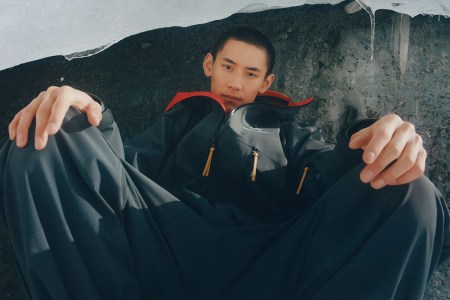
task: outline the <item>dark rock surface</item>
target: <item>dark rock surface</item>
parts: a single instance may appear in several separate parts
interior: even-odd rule
[[[16,111],[49,85],[69,85],[99,95],[112,110],[124,138],[149,126],[177,91],[208,90],[208,81],[202,76],[201,62],[218,33],[232,26],[247,25],[260,29],[270,37],[278,51],[278,59],[275,71],[277,78],[273,88],[299,100],[315,95],[321,97],[318,102],[306,108],[299,116],[299,121],[318,125],[331,140],[339,128],[357,118],[376,117],[393,112],[414,123],[424,139],[429,156],[427,168],[428,176],[450,200],[450,90],[449,86],[450,62],[450,19],[427,16],[414,17],[410,22],[408,59],[404,73],[400,71],[399,59],[393,51],[396,31],[393,24],[396,14],[389,11],[378,11],[376,17],[376,34],[374,42],[374,59],[371,61],[371,28],[368,14],[363,10],[351,15],[345,13],[343,5],[326,6],[308,6],[268,11],[252,14],[238,14],[224,20],[185,28],[171,28],[155,30],[129,37],[94,57],[68,61],[61,57],[53,57],[26,64],[0,72],[0,138],[7,137],[7,124]],[[4,226],[0,227],[0,299],[26,299],[25,293],[15,270],[12,252]],[[450,261],[435,272],[427,290],[425,299],[450,299]]]

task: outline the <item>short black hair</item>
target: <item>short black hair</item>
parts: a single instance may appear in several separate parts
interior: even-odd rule
[[[222,50],[228,40],[232,39],[250,44],[262,49],[266,51],[267,57],[267,63],[268,69],[266,73],[266,76],[272,73],[275,62],[275,51],[274,47],[266,35],[255,29],[248,27],[237,27],[229,30],[221,34],[217,40],[213,48],[211,53],[214,59],[216,58],[218,53]]]

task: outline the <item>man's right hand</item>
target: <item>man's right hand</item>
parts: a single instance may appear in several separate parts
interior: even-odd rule
[[[95,101],[87,94],[68,86],[56,87],[53,86],[42,92],[25,107],[17,113],[9,125],[9,136],[11,140],[16,140],[17,147],[24,147],[28,142],[28,132],[34,118],[36,119],[35,142],[35,149],[41,150],[47,145],[48,136],[56,134],[60,128],[64,117],[71,105],[86,114],[90,125],[98,126],[102,117],[102,109],[100,104]]]

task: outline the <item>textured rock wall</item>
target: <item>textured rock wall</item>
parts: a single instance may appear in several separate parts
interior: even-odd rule
[[[357,118],[375,117],[394,112],[413,122],[423,136],[429,155],[427,174],[450,200],[450,144],[449,140],[450,122],[450,91],[448,78],[450,71],[450,19],[422,15],[407,21],[409,41],[406,56],[398,56],[399,31],[406,35],[406,31],[397,25],[398,14],[388,11],[378,11],[376,17],[376,34],[374,40],[374,59],[371,61],[371,29],[369,15],[363,10],[353,14],[346,14],[343,5],[331,6],[307,6],[249,14],[234,15],[228,19],[186,28],[172,28],[150,31],[127,38],[98,55],[80,60],[67,61],[58,56],[26,64],[0,72],[0,136],[5,137],[7,124],[17,110],[49,85],[70,85],[99,95],[112,110],[125,138],[145,128],[158,116],[177,91],[208,90],[208,83],[202,74],[201,64],[203,56],[209,49],[218,33],[231,26],[248,25],[260,29],[270,37],[278,51],[278,59],[275,71],[277,78],[273,88],[299,100],[316,94],[321,100],[305,109],[299,116],[299,121],[318,125],[331,140],[340,127]],[[17,276],[7,236],[3,226],[0,231],[0,299],[25,299],[24,293]],[[426,299],[450,299],[450,262],[435,272],[426,293]]]

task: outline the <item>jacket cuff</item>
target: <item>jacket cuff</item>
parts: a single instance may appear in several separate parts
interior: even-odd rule
[[[110,130],[115,123],[114,119],[110,110],[106,108],[103,102],[99,97],[94,94],[85,92],[92,98],[92,99],[101,105],[102,111],[102,119],[98,127],[99,131],[105,132],[108,130]]]
[[[348,142],[350,141],[351,136],[362,129],[366,128],[370,126],[378,120],[379,119],[363,119],[365,120],[360,120],[353,123],[343,130],[342,130],[340,135]]]
[[[102,109],[102,113],[106,111],[106,108],[103,102],[99,97],[94,94],[87,92],[85,93],[87,94],[95,101],[100,104]]]
[[[333,160],[333,164],[335,164],[336,170],[334,179],[333,177],[333,182],[342,175],[342,170],[348,170],[361,163],[362,159],[363,151],[360,149],[349,149],[349,142],[352,135],[360,130],[369,126],[378,120],[376,119],[364,119],[353,123],[349,126],[340,131],[336,138],[337,141],[335,151],[333,152],[335,156]]]

